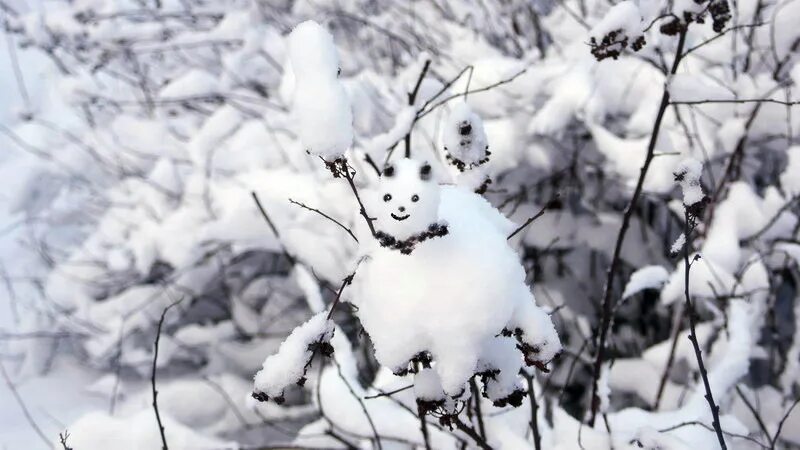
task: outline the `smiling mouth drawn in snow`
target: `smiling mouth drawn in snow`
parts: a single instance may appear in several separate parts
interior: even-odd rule
[[[393,213],[391,213],[390,216],[394,219],[398,221],[402,221],[407,219],[411,216],[410,215],[400,216],[398,216]]]

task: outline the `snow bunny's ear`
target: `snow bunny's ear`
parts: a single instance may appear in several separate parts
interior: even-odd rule
[[[394,176],[395,174],[395,167],[392,165],[388,165],[390,166],[386,166],[382,172],[382,176],[390,178]]]
[[[430,165],[431,164],[426,163],[420,167],[420,176],[421,180],[426,181],[430,180],[432,176],[432,169]]]

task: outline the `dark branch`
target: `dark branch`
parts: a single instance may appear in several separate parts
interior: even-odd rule
[[[507,236],[507,240],[509,240],[524,229],[533,222],[537,219],[543,215],[546,210],[557,205],[559,201],[560,194],[556,193],[556,195],[550,200],[533,216],[528,219],[519,227]]]
[[[293,266],[296,262],[296,259],[290,254],[283,243],[279,232],[277,228],[269,216],[264,208],[255,192],[250,192],[262,216],[268,225],[278,241],[278,242],[282,249],[285,256]]]
[[[158,355],[160,336],[163,324],[166,314],[171,308],[179,303],[183,299],[179,299],[165,308],[162,313],[157,327],[154,345],[154,354],[151,373],[152,403],[160,433],[162,444],[162,450],[168,450],[167,440],[165,434],[165,429],[162,423],[157,401],[156,374],[157,361]]]
[[[601,308],[601,320],[596,349],[597,353],[593,367],[592,390],[589,424],[593,426],[600,403],[598,392],[598,382],[605,356],[606,340],[611,321],[611,314],[614,308],[612,298],[614,277],[620,265],[622,248],[632,216],[642,192],[644,181],[653,158],[655,147],[663,118],[670,101],[669,91],[665,86],[661,101],[648,145],[646,157],[643,165],[633,194],[623,216],[622,224],[617,237],[611,262],[607,274]],[[682,58],[686,35],[685,28],[680,33],[674,61],[671,70],[671,74],[675,74]]]

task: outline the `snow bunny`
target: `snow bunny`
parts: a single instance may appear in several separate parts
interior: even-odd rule
[[[355,277],[353,302],[359,309],[359,318],[374,344],[377,360],[399,375],[415,368],[412,360],[431,367],[436,376],[425,379],[437,379],[442,395],[459,397],[472,375],[479,374],[485,382],[484,394],[500,404],[515,394],[521,400],[522,389],[517,375],[523,360],[517,350],[522,350],[525,362],[542,366],[560,351],[561,345],[549,316],[537,306],[525,280],[525,273],[516,254],[507,243],[506,236],[515,226],[480,196],[464,188],[453,186],[440,187],[434,179],[430,166],[408,159],[403,159],[386,168],[369,205],[378,234],[378,245],[368,245],[364,251],[366,255]]]

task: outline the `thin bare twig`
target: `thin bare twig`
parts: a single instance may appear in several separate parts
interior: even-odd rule
[[[759,426],[760,429],[767,439],[771,439],[770,434],[761,416],[756,409],[744,394],[740,387],[738,385],[734,387],[742,401],[751,413]]]
[[[316,213],[329,220],[337,225],[345,231],[357,242],[359,242],[357,238],[351,229],[347,227],[337,220],[325,213],[318,209],[310,207],[300,202],[294,200],[290,198],[289,202],[296,205],[308,210]]]
[[[786,101],[768,98],[764,98],[760,99],[710,99],[686,101],[673,101],[669,104],[676,105],[696,105],[707,104],[730,103],[738,104],[755,103],[772,103],[780,105],[789,106],[800,105],[800,101]]]
[[[798,397],[787,410],[781,419],[778,425],[775,435],[771,439],[770,450],[774,450],[778,441],[780,435],[782,431],[783,426],[793,410],[800,402],[800,397]]]
[[[381,397],[390,396],[403,391],[410,389],[414,387],[413,383],[412,385],[408,385],[404,387],[390,391],[385,392],[381,392],[378,394],[362,397],[365,399],[373,399]]]
[[[537,219],[543,215],[546,210],[556,205],[561,194],[556,193],[556,195],[545,204],[536,214],[532,216],[528,219],[521,225],[511,233],[507,236],[507,240],[509,240],[520,232]]]
[[[157,327],[154,345],[154,354],[151,373],[152,403],[160,433],[162,444],[162,450],[168,450],[168,446],[165,434],[165,429],[162,422],[157,402],[156,373],[160,336],[163,324],[166,314],[171,308],[179,303],[183,299],[179,299],[166,307],[162,313]]]
[[[690,288],[690,271],[691,267],[689,255],[691,250],[690,239],[690,235],[695,227],[691,225],[695,219],[691,219],[688,209],[684,208],[684,215],[685,220],[684,233],[686,240],[683,251],[684,267],[684,292],[686,312],[688,319],[690,333],[688,337],[693,347],[703,385],[705,392],[705,398],[709,406],[712,416],[712,425],[719,441],[722,450],[726,450],[727,446],[724,439],[719,416],[719,408],[714,399],[707,372],[702,355],[702,351],[699,345],[696,332],[696,314],[689,290]]]
[[[408,102],[409,106],[414,106],[418,92],[422,82],[424,78],[428,71],[431,61],[429,58],[424,63],[424,64],[412,92],[408,93]],[[411,155],[411,135],[415,121],[411,125],[408,132],[405,137],[405,157],[410,159]]]
[[[260,201],[256,193],[253,191],[251,194],[262,216],[272,231],[281,247],[284,254],[288,261],[293,265],[297,262],[296,258],[289,253],[282,240],[279,232],[277,228],[267,213]]]
[[[452,418],[453,425],[454,423],[457,428],[469,436],[481,449],[486,450],[492,450],[492,447],[477,433],[475,429],[467,425],[460,420],[457,415]]]
[[[533,375],[525,374],[528,386],[528,394],[531,411],[531,417],[529,425],[533,433],[534,447],[535,450],[541,450],[541,437],[538,422],[538,404],[535,397],[533,378]]]
[[[19,394],[15,386],[11,380],[2,361],[0,361],[0,372],[2,375],[7,386],[8,387],[23,413],[27,421],[31,427],[48,448],[50,448],[52,444],[46,435],[37,424],[30,413],[25,403]]]
[[[374,218],[369,217],[366,210],[354,181],[354,177],[356,173],[354,169],[349,165],[345,159],[343,159],[338,162],[341,170],[351,189],[360,207],[359,211],[366,223],[373,237],[377,234],[373,224]]]
[[[382,450],[381,438],[376,428],[373,420],[364,402],[355,392],[353,388],[346,378],[342,373],[341,366],[337,360],[333,357],[334,364],[336,365],[338,374],[341,379],[345,384],[347,388],[353,397],[359,404],[368,422],[373,433],[376,445],[379,450]]]
[[[69,437],[69,434],[67,430],[65,430],[64,433],[59,433],[59,440],[62,446],[63,450],[73,450],[70,446],[69,448],[67,441]]]

